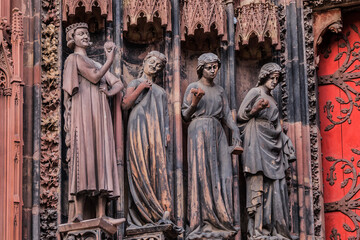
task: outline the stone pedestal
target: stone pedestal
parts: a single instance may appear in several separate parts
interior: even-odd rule
[[[178,234],[175,230],[174,232],[173,226],[170,224],[163,224],[165,225],[154,226],[150,226],[135,228],[128,228],[126,231],[126,235],[125,240],[161,240],[172,239],[176,239],[176,238]]]
[[[61,235],[61,239],[66,240],[103,240],[112,239],[112,237],[117,231],[117,225],[121,223],[119,218],[115,220],[118,220],[118,224],[114,224],[106,218],[97,218],[95,219],[86,220],[76,223],[68,223],[59,225],[59,231]],[[122,222],[126,221],[124,219]]]

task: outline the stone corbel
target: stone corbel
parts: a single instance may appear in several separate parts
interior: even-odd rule
[[[315,12],[314,15],[313,31],[314,35],[314,53],[315,65],[317,66],[319,62],[318,50],[318,46],[322,43],[323,38],[322,38],[324,35],[328,30],[332,32],[337,33],[341,32],[343,27],[342,22],[342,18],[341,9],[337,8],[333,9],[322,12]]]

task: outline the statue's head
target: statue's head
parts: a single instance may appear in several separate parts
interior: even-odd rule
[[[273,75],[277,75],[277,79],[279,79],[281,75],[281,68],[278,64],[271,62],[270,63],[264,64],[261,69],[258,78],[258,82],[256,86],[260,86],[266,84],[266,83]]]
[[[167,60],[165,55],[157,51],[152,51],[148,53],[144,60],[143,65],[143,72],[148,75],[153,76],[157,75],[157,74],[163,70],[166,64]]]
[[[90,38],[88,30],[88,24],[86,23],[76,23],[71,25],[66,28],[66,37],[67,45],[70,49],[74,49],[75,45],[87,48],[86,47],[91,45]]]
[[[198,58],[197,73],[199,79],[201,79],[202,78],[204,73],[204,69],[208,72],[207,70],[209,70],[209,74],[215,76],[210,76],[211,78],[215,78],[216,75],[218,70],[220,69],[221,63],[221,62],[217,55],[216,55],[212,53],[204,53]]]

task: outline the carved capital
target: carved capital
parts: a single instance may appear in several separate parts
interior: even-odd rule
[[[8,87],[10,88],[4,88],[3,91],[3,95],[6,96],[11,96],[12,94],[12,88]]]
[[[279,21],[278,20],[277,11],[278,7],[270,1],[266,1],[265,3],[251,3],[237,8],[237,21],[238,23],[236,27],[236,43],[240,43],[244,45],[248,44],[251,36],[255,34],[259,42],[264,42],[266,37],[270,38],[272,40],[272,44],[277,46],[279,50],[280,46]],[[237,49],[240,47],[236,44]]]
[[[185,0],[182,7],[181,12],[181,27],[182,29],[181,40],[185,41],[185,35],[194,35],[195,30],[199,28],[203,29],[205,33],[209,33],[213,27],[217,30],[218,35],[224,38],[221,40],[226,40],[226,14],[225,10],[224,3],[229,1],[209,0]]]

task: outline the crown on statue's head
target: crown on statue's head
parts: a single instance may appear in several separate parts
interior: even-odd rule
[[[67,33],[72,30],[76,30],[78,28],[88,28],[88,24],[87,23],[79,22],[81,23],[76,23],[71,25],[66,28],[66,33]]]

